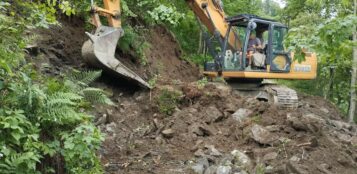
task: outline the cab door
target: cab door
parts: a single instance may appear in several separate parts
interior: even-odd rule
[[[284,26],[275,25],[273,24],[270,29],[269,48],[268,47],[269,53],[268,60],[270,67],[270,72],[281,73],[289,73],[291,69],[292,60],[289,52],[285,50],[283,41],[287,35],[288,29]]]

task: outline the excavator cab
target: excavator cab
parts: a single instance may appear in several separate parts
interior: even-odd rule
[[[268,71],[267,67],[272,72],[289,72],[291,67],[292,60],[289,52],[284,49],[283,42],[288,30],[287,27],[280,23],[267,19],[260,18],[256,16],[248,15],[241,15],[228,18],[227,21],[230,25],[229,30],[231,30],[235,33],[240,37],[239,39],[243,41],[242,48],[225,48],[225,51],[235,53],[232,60],[227,52],[224,59],[223,68],[225,70],[232,70],[263,71]],[[248,54],[249,48],[249,40],[252,33],[260,42],[260,46],[254,49],[253,55],[250,55],[252,59],[250,63],[247,60]],[[230,31],[226,32],[230,34]]]
[[[313,79],[316,77],[317,63],[316,55],[309,53],[306,54],[306,60],[302,62],[293,61],[293,53],[285,49],[283,43],[289,29],[284,25],[274,20],[266,19],[253,15],[244,14],[231,17],[225,19],[228,25],[226,34],[222,46],[222,52],[217,55],[214,62],[206,62],[204,68],[204,75],[212,77],[221,76],[227,79],[233,78],[248,79]],[[261,44],[259,48],[254,48],[254,52],[251,56],[249,53],[249,41],[251,33],[255,34],[256,38],[260,40]],[[237,42],[241,44],[232,44],[232,38]],[[221,66],[221,72],[218,73],[217,66]]]

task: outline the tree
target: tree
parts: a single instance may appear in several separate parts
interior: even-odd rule
[[[334,102],[347,116],[350,110],[351,94],[350,88],[351,84],[351,80],[352,61],[351,57],[354,43],[351,38],[351,34],[355,31],[356,16],[353,15],[351,0],[338,1],[322,0],[306,0],[301,1],[293,0],[287,0],[287,6],[283,11],[283,19],[290,21],[290,28],[289,36],[286,42],[290,49],[296,52],[295,58],[303,60],[305,54],[301,54],[303,49],[307,49],[318,54],[318,76],[316,80],[310,81],[305,81],[297,83],[292,82],[293,86],[297,87],[303,91],[316,95],[323,96]]]
[[[353,122],[355,117],[356,111],[356,93],[357,69],[357,46],[354,46],[353,51],[353,59],[351,81],[351,91],[350,89],[351,96],[350,100],[349,117],[349,122]],[[353,41],[356,42],[357,40],[357,36],[356,25],[354,25],[353,37]],[[354,16],[357,16],[357,0],[354,0]]]

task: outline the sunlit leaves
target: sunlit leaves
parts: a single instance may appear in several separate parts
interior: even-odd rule
[[[162,4],[157,7],[153,9],[154,10],[148,12],[153,19],[158,22],[166,22],[172,25],[177,25],[180,20],[184,17],[184,14],[180,13],[177,12],[175,7],[170,7]]]

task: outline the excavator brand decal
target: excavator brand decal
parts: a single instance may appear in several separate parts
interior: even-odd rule
[[[311,72],[312,70],[312,69],[311,65],[295,65],[294,70],[296,72]]]

